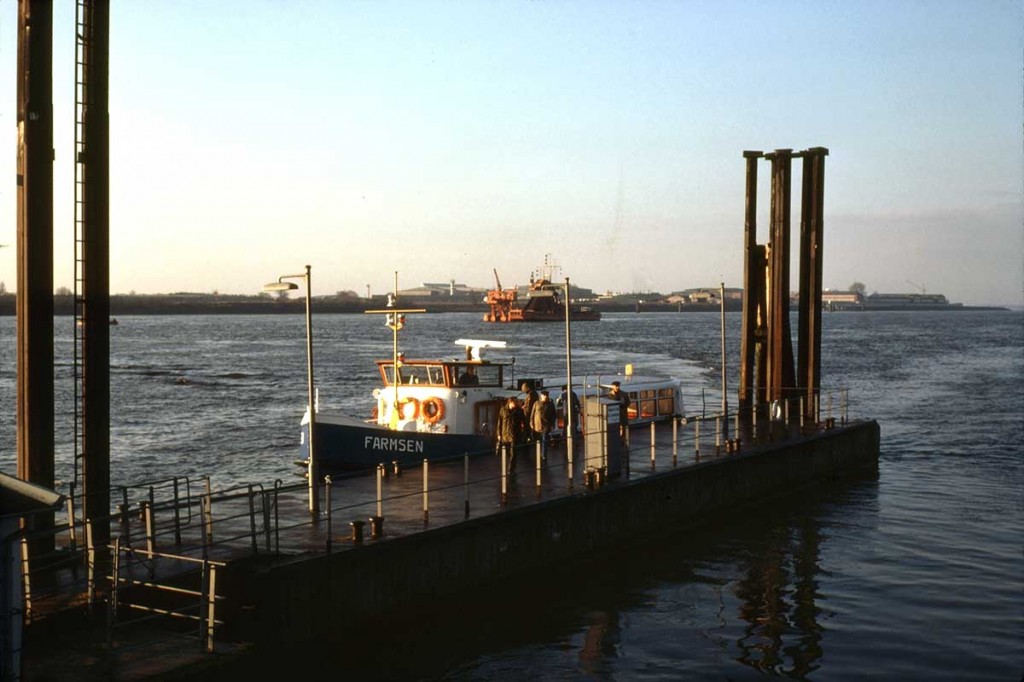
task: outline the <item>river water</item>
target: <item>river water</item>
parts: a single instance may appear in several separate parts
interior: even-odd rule
[[[1020,680],[1024,665],[1024,315],[1013,311],[828,313],[823,322],[823,388],[849,387],[851,417],[877,419],[883,434],[878,478],[835,485],[706,521],[696,530],[674,533],[537,577],[537,588],[496,594],[475,608],[416,615],[423,627],[398,637],[371,632],[337,668],[368,677],[468,680],[702,679],[743,680],[774,676],[830,680]],[[177,475],[211,476],[215,487],[294,478],[299,416],[305,401],[305,330],[302,316],[126,316],[112,329],[112,483],[127,484]],[[711,314],[620,314],[573,326],[573,374],[617,371],[630,362],[638,373],[668,373],[686,380],[686,414],[717,411],[721,398],[719,316]],[[366,415],[377,374],[372,360],[390,354],[390,334],[376,315],[322,315],[314,318],[316,373],[321,405]],[[518,376],[565,372],[565,331],[561,325],[487,325],[475,314],[410,315],[402,341],[407,357],[456,356],[456,337],[508,340]],[[57,487],[72,480],[71,319],[57,318]],[[0,437],[0,469],[14,473],[15,360],[13,318],[0,321]],[[740,318],[727,315],[727,374],[734,401]]]

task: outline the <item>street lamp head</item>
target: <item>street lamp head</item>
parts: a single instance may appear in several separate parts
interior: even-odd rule
[[[287,282],[279,281],[264,285],[263,290],[265,292],[276,292],[293,290],[297,290],[299,286],[293,282]]]

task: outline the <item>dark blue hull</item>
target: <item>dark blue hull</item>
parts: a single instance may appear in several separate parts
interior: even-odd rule
[[[427,433],[410,431],[395,431],[371,425],[336,424],[316,422],[316,445],[318,466],[324,471],[373,469],[379,464],[397,462],[401,465],[421,464],[424,459],[431,461],[441,461],[494,452],[493,439],[488,436],[472,434]],[[303,456],[308,455],[308,437],[303,439]],[[308,425],[303,429],[308,431]]]

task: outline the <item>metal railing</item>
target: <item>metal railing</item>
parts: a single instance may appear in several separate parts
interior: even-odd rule
[[[26,622],[56,610],[77,607],[94,609],[106,599],[112,629],[126,622],[119,614],[123,608],[173,620],[198,619],[203,650],[212,650],[214,634],[222,622],[216,618],[216,574],[232,558],[264,554],[272,558],[282,554],[282,537],[287,538],[290,553],[331,552],[364,544],[364,527],[369,524],[369,541],[385,538],[385,520],[407,532],[453,523],[502,510],[511,504],[530,504],[526,488],[512,483],[532,476],[534,499],[573,492],[578,484],[589,490],[611,482],[583,445],[589,433],[576,440],[576,458],[561,445],[551,445],[547,461],[542,460],[540,443],[520,452],[523,479],[514,479],[503,456],[495,462],[493,451],[466,454],[446,462],[425,462],[404,471],[395,463],[379,465],[372,475],[322,481],[322,514],[309,516],[306,503],[307,483],[301,480],[288,485],[277,479],[270,488],[254,483],[214,491],[207,477],[198,495],[189,479],[180,477],[116,488],[117,510],[108,517],[78,520],[75,494],[69,495],[65,518],[49,530],[21,533],[22,589]],[[678,414],[666,423],[635,426],[627,431],[622,460],[624,481],[659,471],[699,463],[713,457],[734,455],[764,444],[832,428],[838,414],[841,425],[849,422],[847,390],[822,392],[824,405],[807,406],[797,399],[746,411],[685,417]],[[173,610],[125,597],[125,590],[179,592],[195,602]],[[95,523],[107,523],[120,529],[110,548],[94,547],[91,530]],[[29,551],[35,537],[51,536],[53,552]],[[182,589],[176,582],[189,572],[199,577],[197,586]],[[348,520],[348,532],[336,533],[337,520]]]

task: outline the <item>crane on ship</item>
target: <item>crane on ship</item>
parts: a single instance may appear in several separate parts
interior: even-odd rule
[[[905,281],[910,284],[917,289],[920,290],[921,294],[923,295],[927,293],[926,288],[920,285],[919,285],[909,279]]]

